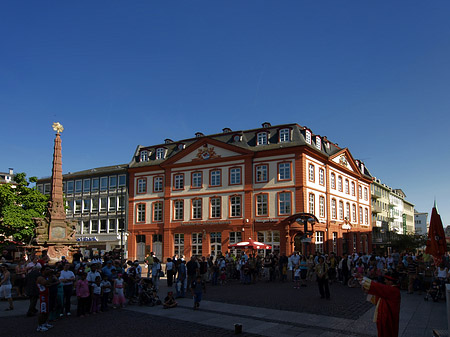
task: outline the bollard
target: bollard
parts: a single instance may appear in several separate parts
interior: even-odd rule
[[[241,334],[242,332],[242,324],[238,323],[237,323],[234,325],[235,329],[235,334]]]

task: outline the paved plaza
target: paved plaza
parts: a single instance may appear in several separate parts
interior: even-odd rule
[[[6,302],[0,302],[0,322],[2,329],[2,336],[33,336],[37,335],[60,336],[135,336],[142,335],[175,336],[234,336],[234,326],[237,322],[243,326],[243,336],[334,336],[338,337],[351,336],[376,336],[376,325],[372,322],[374,307],[366,301],[364,293],[358,288],[348,288],[336,283],[331,286],[331,301],[320,299],[316,285],[313,281],[306,288],[294,289],[292,282],[280,283],[270,283],[260,282],[254,285],[242,285],[234,281],[229,285],[208,287],[199,311],[193,311],[191,298],[178,299],[180,307],[164,310],[161,306],[151,307],[131,305],[121,310],[113,310],[84,318],[71,317],[62,319],[54,324],[54,328],[44,333],[36,333],[36,318],[28,318],[24,316],[28,304],[27,300],[15,301],[15,311],[5,312]],[[432,336],[432,328],[447,330],[446,303],[425,302],[422,295],[417,294],[409,295],[402,291],[402,300],[400,328],[400,337]],[[165,286],[165,280],[161,280],[160,298],[164,296],[169,289]],[[72,312],[76,309],[74,304]]]

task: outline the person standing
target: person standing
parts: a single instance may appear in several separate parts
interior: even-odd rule
[[[202,280],[200,275],[196,277],[196,278],[191,284],[191,286],[190,286],[194,301],[194,304],[193,309],[196,310],[199,308],[202,297],[203,292],[205,289],[205,284]]]
[[[8,301],[9,305],[9,307],[4,311],[10,311],[14,309],[11,293],[12,286],[10,273],[7,268],[7,264],[2,264],[0,268],[1,272],[0,285],[0,298],[4,298]]]
[[[78,300],[77,309],[77,316],[80,317],[85,317],[86,314],[89,313],[90,305],[89,301],[90,297],[90,293],[89,284],[86,278],[87,274],[83,272],[80,275],[81,278],[76,282],[76,295]]]
[[[323,298],[330,299],[330,295],[328,281],[328,265],[324,263],[324,259],[321,255],[318,259],[318,263],[315,268],[315,271],[319,288],[320,295],[323,300]]]
[[[189,262],[188,261],[186,265],[187,271],[187,287],[188,289],[191,285],[191,284],[195,279],[199,272],[199,266],[197,260],[198,259],[194,256],[192,256]]]
[[[37,286],[36,287],[37,282],[37,278],[41,275],[41,267],[39,263],[29,271],[26,276],[25,281],[25,292],[29,299],[30,304],[26,315],[29,317],[34,316],[38,311],[36,308],[37,301],[39,298],[39,290]]]
[[[385,275],[384,278],[385,284],[380,283],[373,281],[368,278],[364,277],[361,282],[363,289],[374,297],[373,301],[376,306],[374,321],[376,322],[377,326],[378,337],[398,337],[400,309],[401,296],[400,291],[395,285],[396,279],[389,275]]]
[[[152,251],[149,255],[148,253],[144,260],[145,265],[146,263],[147,271],[147,278],[151,277],[150,276],[153,264],[154,262],[153,253]]]
[[[418,266],[416,262],[416,261],[413,260],[411,256],[410,255],[407,259],[408,267],[407,265],[408,279],[408,294],[413,294],[414,292],[414,283],[417,277],[418,271]]]
[[[69,269],[70,265],[71,264],[68,263],[64,264],[64,268],[61,272],[59,279],[61,282],[63,286],[64,300],[64,310],[66,315],[69,316],[71,315],[70,306],[71,297],[73,292],[73,285],[75,281],[75,277],[74,273],[70,270]]]
[[[159,282],[160,278],[161,266],[159,259],[156,257],[154,257],[154,262],[152,266],[152,281],[154,286],[157,292],[159,289]]]
[[[167,286],[170,287],[172,287],[173,283],[173,279],[174,275],[175,265],[171,258],[167,258],[167,261],[165,269],[166,269],[167,282]]]
[[[51,278],[52,274],[52,270],[48,266],[44,266],[41,271],[41,275],[37,279],[37,286],[39,290],[40,308],[38,318],[38,325],[37,332],[43,332],[48,330],[48,329],[53,327],[48,321],[50,310],[49,304],[50,300],[49,288],[52,284]]]

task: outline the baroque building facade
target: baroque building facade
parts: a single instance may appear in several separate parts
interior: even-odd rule
[[[313,133],[309,128],[294,123],[274,126],[266,122],[258,129],[235,131],[225,127],[222,133],[206,136],[198,132],[194,138],[175,141],[167,139],[161,144],[150,146],[138,146],[129,167],[128,229],[130,234],[128,242],[129,258],[142,260],[150,250],[163,259],[175,255],[214,255],[227,252],[230,244],[251,238],[271,245],[273,251],[289,254],[295,250],[303,253],[320,252],[328,253],[333,251],[337,253],[372,251],[372,227],[370,186],[373,179],[363,162],[354,159],[348,148],[341,148],[324,137]],[[304,213],[315,215],[313,224],[309,223],[305,227],[299,217]]]

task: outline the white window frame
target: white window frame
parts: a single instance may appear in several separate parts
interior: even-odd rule
[[[175,174],[174,177],[174,189],[184,189],[184,174]]]
[[[210,186],[214,186],[213,187],[217,186],[221,186],[221,170],[211,170],[210,173]]]
[[[164,148],[157,148],[156,153],[156,158],[157,160],[162,159],[166,158],[165,157],[166,149]]]
[[[256,215],[259,216],[268,216],[268,194],[264,194],[257,194],[256,197]]]
[[[163,202],[161,201],[155,201],[153,205],[153,222],[159,222],[163,221]]]
[[[291,180],[291,162],[285,162],[283,163],[279,163],[278,166],[279,176],[279,180]]]
[[[140,159],[139,161],[141,162],[148,161],[149,157],[149,152],[147,150],[143,150],[141,151],[140,152]]]
[[[139,178],[137,182],[137,193],[140,194],[145,194],[147,191],[147,179],[145,178]]]
[[[278,200],[279,206],[278,211],[280,215],[287,215],[291,214],[292,210],[292,204],[291,206],[292,201],[291,200],[291,196],[292,196],[290,192],[280,192],[278,195],[279,202]]]
[[[315,214],[315,197],[314,193],[309,193],[308,200],[308,210],[310,214]]]
[[[281,143],[285,142],[289,142],[290,140],[290,129],[286,128],[279,130],[279,142]]]
[[[256,173],[255,177],[256,183],[267,182],[268,180],[268,166],[267,164],[263,164],[261,165],[256,165],[256,167],[255,169]]]
[[[332,199],[331,202],[332,218],[333,219],[337,219],[337,210],[336,199]]]
[[[268,143],[268,136],[267,132],[261,132],[257,134],[257,145],[267,145]]]
[[[325,172],[323,168],[319,168],[319,184],[323,186],[325,185],[324,178]]]
[[[137,205],[136,210],[136,221],[139,222],[145,222],[146,220],[146,205],[145,203],[141,203]]]
[[[184,200],[174,200],[174,215],[173,213],[174,220],[181,221],[184,219]]]
[[[174,236],[174,254],[178,255],[180,258],[183,254],[184,256],[184,234],[182,233],[175,233]]]
[[[202,199],[198,198],[192,200],[192,219],[202,219]]]
[[[312,140],[311,133],[309,130],[306,130],[305,133],[305,139],[306,143],[311,145]]]
[[[211,211],[210,212],[210,217],[213,218],[221,218],[221,198],[219,197],[211,197],[210,202]]]
[[[241,178],[241,169],[240,167],[230,168],[230,184],[233,185],[237,185],[241,184],[242,179]]]
[[[315,251],[319,253],[323,253],[324,251],[324,232],[322,231],[316,231],[315,234]]]
[[[316,148],[320,150],[321,150],[322,146],[321,145],[321,140],[320,136],[316,136]]]
[[[191,242],[192,256],[202,256],[203,254],[202,248],[203,234],[201,233],[192,233],[191,236]]]
[[[242,197],[239,195],[232,195],[234,196],[230,196],[230,217],[241,217],[242,213]]]
[[[192,188],[201,188],[202,186],[202,172],[193,172],[192,175]]]
[[[342,200],[340,200],[339,203],[339,219],[342,220],[343,220],[344,216],[344,205]]]
[[[343,187],[342,176],[338,176],[338,182],[337,186],[338,184],[337,188],[338,186],[338,191],[342,192],[343,191]]]
[[[154,192],[162,192],[163,190],[163,177],[154,177],[154,187],[153,185]]]
[[[323,218],[325,217],[325,198],[323,196],[319,196],[319,216]]]

